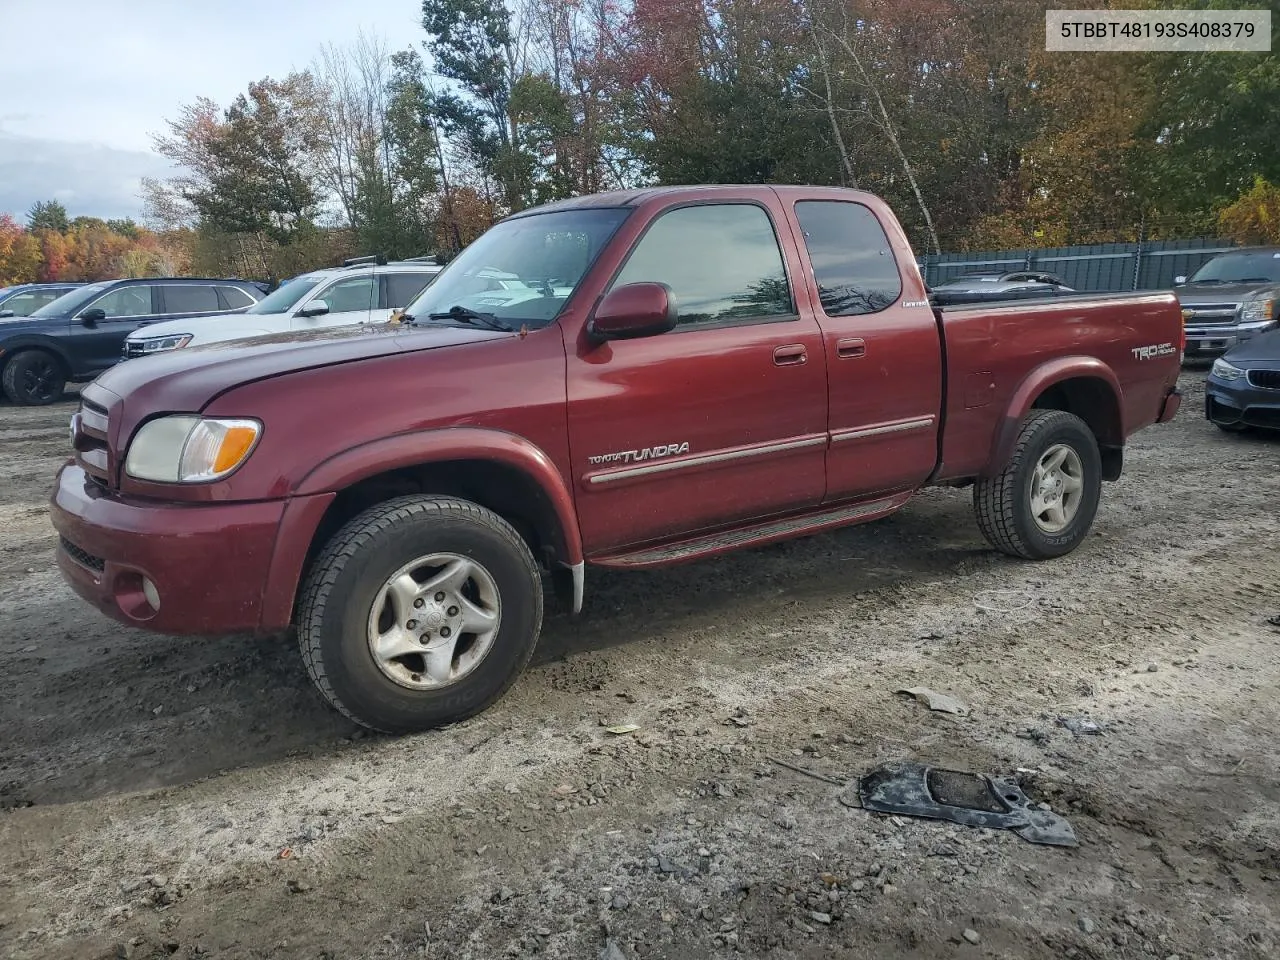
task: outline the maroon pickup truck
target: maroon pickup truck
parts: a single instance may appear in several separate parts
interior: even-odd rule
[[[530,658],[542,625],[544,580],[577,613],[587,585],[586,567],[657,567],[875,519],[901,508],[923,485],[973,485],[978,528],[998,550],[1031,560],[1061,556],[1082,543],[1096,514],[1102,481],[1119,478],[1127,436],[1177,413],[1182,314],[1172,293],[1089,295],[934,311],[902,228],[877,197],[836,188],[760,187],[651,188],[585,197],[522,212],[496,225],[455,259],[397,322],[191,348],[118,365],[85,388],[71,427],[75,458],[60,471],[52,501],[60,568],[75,590],[117,621],[176,635],[296,628],[306,669],[329,702],[354,720],[381,731],[413,731],[476,713],[502,694]]]

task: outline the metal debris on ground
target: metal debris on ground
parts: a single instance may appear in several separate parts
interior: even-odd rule
[[[1056,723],[1077,735],[1100,735],[1103,727],[1095,721],[1082,717],[1072,717],[1064,718],[1060,717]]]
[[[868,773],[845,792],[856,791],[863,807],[874,812],[946,820],[968,826],[1011,830],[1030,843],[1076,847],[1077,841],[1071,826],[1065,819],[1031,801],[1016,783],[989,775],[943,769],[921,764],[907,762],[884,765]]]
[[[636,724],[624,724],[607,727],[606,732],[615,735],[623,735],[632,733],[639,730],[640,726]]]
[[[930,710],[963,716],[969,714],[969,707],[961,701],[951,696],[934,691],[926,687],[914,687],[912,688],[899,688],[896,693],[908,695],[927,705]]]

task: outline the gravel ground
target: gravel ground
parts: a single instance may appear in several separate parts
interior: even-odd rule
[[[887,521],[664,572],[589,575],[586,618],[549,617],[537,662],[499,705],[447,730],[397,739],[364,735],[320,704],[288,639],[175,640],[119,627],[75,599],[56,574],[45,498],[64,451],[69,402],[39,410],[0,408],[0,754],[0,956],[23,958],[205,957],[662,958],[765,956],[780,958],[1273,958],[1280,955],[1280,807],[1278,723],[1280,576],[1280,438],[1223,435],[1201,419],[1203,368],[1184,374],[1185,409],[1174,423],[1142,432],[1131,446],[1124,480],[1107,486],[1095,535],[1071,557],[1043,564],[1016,563],[985,548],[972,519],[967,491],[928,490]],[[1035,846],[1009,833],[868,814],[841,784],[881,762],[903,758],[1011,776],[1074,824],[1078,849]],[[964,717],[938,713],[893,691],[918,684],[957,696],[972,708]],[[1091,718],[1102,732],[1077,736],[1057,720]]]

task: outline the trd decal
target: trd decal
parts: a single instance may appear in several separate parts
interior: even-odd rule
[[[589,463],[594,465],[608,463],[633,463],[681,454],[689,452],[690,446],[688,442],[682,442],[656,446],[635,450],[627,450],[588,457]]]
[[[1169,342],[1155,345],[1148,345],[1132,348],[1131,351],[1135,358],[1139,360],[1147,360],[1162,356],[1174,354],[1178,351],[1173,344]]]

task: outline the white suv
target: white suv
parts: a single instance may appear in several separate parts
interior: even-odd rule
[[[162,322],[140,328],[124,342],[123,354],[126,359],[192,346],[243,339],[260,335],[386,321],[397,310],[406,307],[435,277],[443,267],[427,259],[378,264],[369,258],[348,262],[343,267],[312,272],[291,279],[244,312]]]

